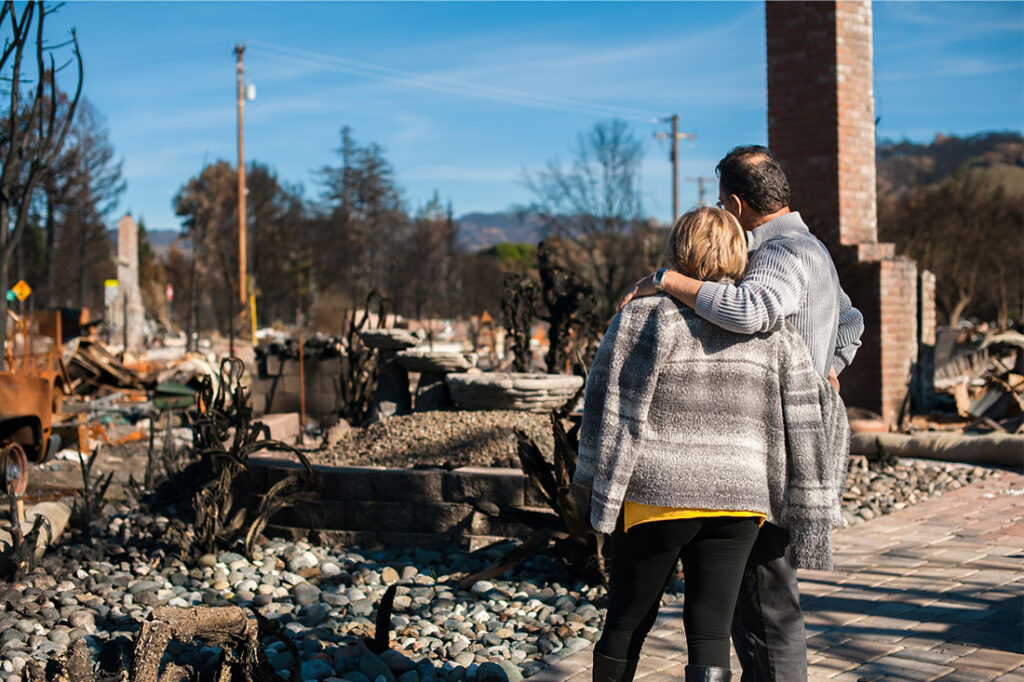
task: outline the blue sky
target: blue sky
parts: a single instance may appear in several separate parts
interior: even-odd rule
[[[85,94],[105,117],[113,144],[123,158],[128,187],[121,208],[144,218],[151,229],[178,228],[170,203],[176,190],[210,161],[236,159],[234,43],[245,42],[247,80],[257,86],[257,99],[246,106],[246,159],[269,164],[288,183],[302,183],[307,197],[320,192],[311,171],[334,162],[340,127],[350,125],[357,140],[381,144],[413,211],[436,191],[460,213],[502,210],[531,198],[520,178],[555,158],[569,160],[576,135],[616,115],[630,123],[646,149],[641,178],[645,212],[666,221],[671,210],[670,167],[665,144],[652,136],[667,126],[650,122],[653,116],[680,113],[682,130],[698,136],[681,144],[681,177],[712,176],[716,161],[734,144],[767,142],[764,9],[759,2],[603,3],[69,2],[50,21],[48,34],[55,40],[76,26],[85,62]],[[986,130],[1024,130],[1024,3],[876,2],[874,6],[875,88],[879,138],[929,140],[937,133],[969,134]],[[696,183],[681,181],[682,207],[697,203]]]

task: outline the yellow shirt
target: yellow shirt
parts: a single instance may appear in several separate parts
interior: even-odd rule
[[[715,510],[651,506],[633,502],[626,500],[623,505],[624,515],[624,530],[628,531],[631,527],[642,523],[665,520],[716,517],[746,517],[757,518],[760,525],[764,523],[766,515],[759,512],[739,510]]]

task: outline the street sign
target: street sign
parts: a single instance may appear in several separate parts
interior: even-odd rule
[[[23,301],[31,294],[32,290],[28,283],[23,280],[20,280],[11,288],[19,302]]]

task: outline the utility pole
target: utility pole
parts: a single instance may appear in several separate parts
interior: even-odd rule
[[[679,133],[678,128],[678,122],[679,118],[678,114],[674,114],[660,120],[663,122],[671,122],[672,126],[672,133],[661,132],[655,133],[655,138],[661,139],[670,138],[672,145],[670,156],[670,160],[672,164],[672,189],[673,199],[672,224],[674,224],[679,215],[679,209],[678,192],[679,188],[678,177],[678,141],[681,139],[696,139],[696,133]]]
[[[247,285],[246,203],[245,190],[244,141],[243,129],[245,93],[243,55],[245,48],[243,44],[236,44],[234,51],[236,58],[237,92],[237,122],[238,174],[239,256],[239,300],[244,311],[248,301],[246,293]]]
[[[705,199],[706,193],[706,181],[715,181],[715,178],[700,176],[702,177],[689,177],[685,180],[698,183],[698,204],[702,207],[706,205]]]

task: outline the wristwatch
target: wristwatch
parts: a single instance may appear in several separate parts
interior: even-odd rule
[[[653,287],[659,292],[663,292],[664,282],[664,278],[666,274],[669,270],[669,268],[660,268],[655,274],[653,278],[652,283]]]

